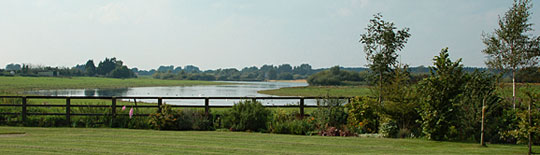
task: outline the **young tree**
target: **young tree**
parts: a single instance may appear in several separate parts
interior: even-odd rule
[[[430,67],[430,76],[419,83],[418,87],[421,105],[420,106],[420,115],[422,119],[422,128],[428,139],[437,140],[446,140],[451,138],[453,134],[457,132],[456,129],[459,119],[459,105],[458,98],[463,91],[463,89],[467,80],[463,71],[463,66],[460,58],[457,62],[452,62],[449,57],[448,48],[441,50],[440,55],[434,58],[434,63],[435,67]]]
[[[531,14],[530,10],[532,6],[531,1],[527,0],[514,0],[513,6],[505,14],[503,18],[499,17],[499,28],[492,34],[483,34],[483,41],[486,47],[482,52],[488,55],[488,59],[486,63],[487,66],[501,70],[510,70],[512,74],[513,105],[515,109],[516,91],[515,79],[516,77],[516,72],[523,67],[536,64],[540,57],[540,52],[539,48],[540,42],[540,37],[528,34],[529,31],[533,31],[532,27],[533,23],[528,23],[528,20]]]
[[[410,36],[409,32],[409,28],[404,28],[400,30],[395,31],[397,29],[392,22],[387,22],[382,19],[382,15],[380,13],[374,15],[374,18],[370,20],[370,23],[366,29],[367,31],[366,33],[361,35],[360,41],[364,46],[364,50],[366,54],[366,59],[370,62],[369,66],[372,71],[379,75],[377,80],[379,89],[379,102],[382,103],[382,94],[383,76],[391,71],[392,67],[397,64],[397,59],[398,55],[397,52],[404,48],[404,45],[407,41]]]

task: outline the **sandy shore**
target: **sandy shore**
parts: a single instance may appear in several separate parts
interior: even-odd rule
[[[267,82],[283,82],[298,83],[307,83],[306,79],[299,79],[297,80],[267,80]]]

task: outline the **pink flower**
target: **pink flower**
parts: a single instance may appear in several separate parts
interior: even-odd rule
[[[129,114],[130,120],[132,118],[133,114],[133,108],[130,108]]]
[[[122,110],[123,112],[126,108],[125,104],[122,108]]]

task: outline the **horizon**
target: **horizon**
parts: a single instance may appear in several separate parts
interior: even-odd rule
[[[462,64],[468,67],[485,67],[485,55],[480,51],[485,47],[481,40],[483,33],[492,33],[497,26],[498,17],[506,12],[513,2],[508,0],[452,1],[430,1],[426,0],[406,1],[389,0],[379,1],[368,0],[326,1],[187,1],[129,1],[125,0],[107,1],[9,1],[0,1],[0,44],[0,64],[29,64],[59,67],[72,67],[92,59],[97,63],[108,57],[116,57],[130,67],[145,70],[155,69],[161,66],[185,66],[191,64],[197,66],[202,70],[210,70],[230,68],[242,69],[243,67],[288,64],[295,66],[302,64],[310,64],[314,68],[326,68],[338,65],[345,67],[367,67],[362,44],[358,42],[368,23],[375,13],[382,13],[384,21],[393,22],[398,29],[410,27],[411,37],[403,50],[398,52],[401,63],[413,66],[431,66],[433,57],[443,48],[448,47],[452,60],[463,59]],[[528,22],[534,24],[532,34],[538,35],[540,20],[538,16],[540,9],[533,0],[532,14]]]

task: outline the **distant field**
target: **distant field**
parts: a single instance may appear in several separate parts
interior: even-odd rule
[[[338,97],[343,96],[366,96],[372,93],[368,86],[307,86],[305,87],[292,87],[269,90],[258,91],[259,93],[271,95],[284,96],[334,96]],[[540,84],[536,83],[530,84],[519,84],[518,87],[519,93],[518,91],[518,96],[522,96],[525,94],[521,93],[528,90],[533,92],[540,93]],[[499,89],[499,93],[503,94],[505,96],[511,96],[512,92],[512,88],[511,84],[505,84],[504,88]]]
[[[181,86],[204,85],[210,85],[225,84],[225,83],[206,81],[177,80],[163,80],[147,78],[118,79],[110,78],[88,77],[73,77],[69,78],[49,77],[4,77],[0,76],[0,94],[14,94],[24,90],[49,89],[71,89],[94,88],[119,88],[134,87],[157,86]]]
[[[371,92],[367,86],[307,86],[305,87],[292,87],[269,90],[258,91],[258,93],[281,96],[331,96],[336,97],[351,96],[365,96],[371,93]]]
[[[420,139],[363,138],[355,137],[336,137],[304,136],[258,133],[218,131],[168,131],[98,128],[42,128],[20,127],[0,127],[0,154],[525,154],[527,150],[526,145],[504,145],[488,144],[488,147],[482,147],[475,143],[445,142],[431,141]],[[540,148],[534,146],[532,152],[540,152]]]

